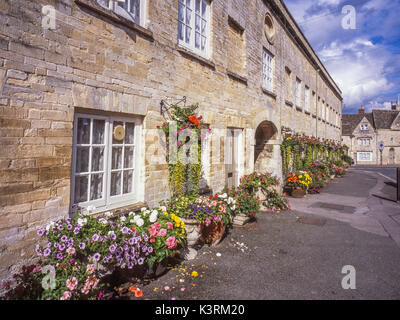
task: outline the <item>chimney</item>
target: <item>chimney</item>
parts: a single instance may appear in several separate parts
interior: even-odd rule
[[[365,112],[364,106],[362,106],[361,109],[358,110],[359,115],[360,114],[364,114]]]

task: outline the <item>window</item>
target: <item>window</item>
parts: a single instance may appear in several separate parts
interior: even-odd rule
[[[324,120],[325,120],[325,112],[326,112],[325,108],[325,104],[322,100],[321,103],[321,119]]]
[[[357,152],[357,161],[372,161],[372,153],[370,152]]]
[[[368,124],[361,124],[360,128],[362,132],[363,131],[368,131],[369,129]]]
[[[371,139],[367,139],[363,138],[362,139],[358,139],[358,145],[362,146],[369,145],[370,145]]]
[[[286,92],[286,99],[291,102],[293,101],[292,98],[292,77],[291,72],[289,68],[285,67],[285,74]]]
[[[296,79],[295,96],[295,105],[300,107],[301,101],[301,80],[297,78]]]
[[[71,194],[73,203],[86,206],[90,204],[98,207],[107,207],[126,202],[132,202],[136,201],[138,178],[138,158],[141,125],[138,119],[110,117],[93,115],[83,115],[77,114],[75,117],[74,134]]]
[[[266,90],[273,91],[273,57],[268,51],[264,49],[263,52],[263,86]]]
[[[304,107],[305,111],[309,112],[310,110],[310,89],[306,86],[305,85],[304,94]]]
[[[145,16],[144,18],[145,8],[145,0],[127,0],[123,1],[103,0],[96,0],[101,6],[114,12],[119,15],[140,25],[144,26]]]
[[[183,46],[198,54],[208,58],[209,54],[210,5],[209,0],[179,0],[178,5],[178,43]]]

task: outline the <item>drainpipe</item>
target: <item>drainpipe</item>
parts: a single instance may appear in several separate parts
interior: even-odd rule
[[[318,67],[316,70],[316,92],[315,96],[316,102],[316,111],[315,109],[316,115],[316,133],[315,137],[318,138],[318,107],[318,75],[320,71],[320,70]]]

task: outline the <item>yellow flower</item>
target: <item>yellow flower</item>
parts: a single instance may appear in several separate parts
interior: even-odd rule
[[[193,276],[191,277],[198,277],[198,273],[199,272],[193,271],[191,275]]]

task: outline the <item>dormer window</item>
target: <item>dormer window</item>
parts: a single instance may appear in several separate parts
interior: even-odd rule
[[[360,127],[361,131],[368,131],[369,129],[369,128],[368,124],[361,124]]]
[[[98,4],[107,9],[112,11],[118,15],[124,18],[132,21],[137,24],[144,26],[145,0],[97,0]]]

